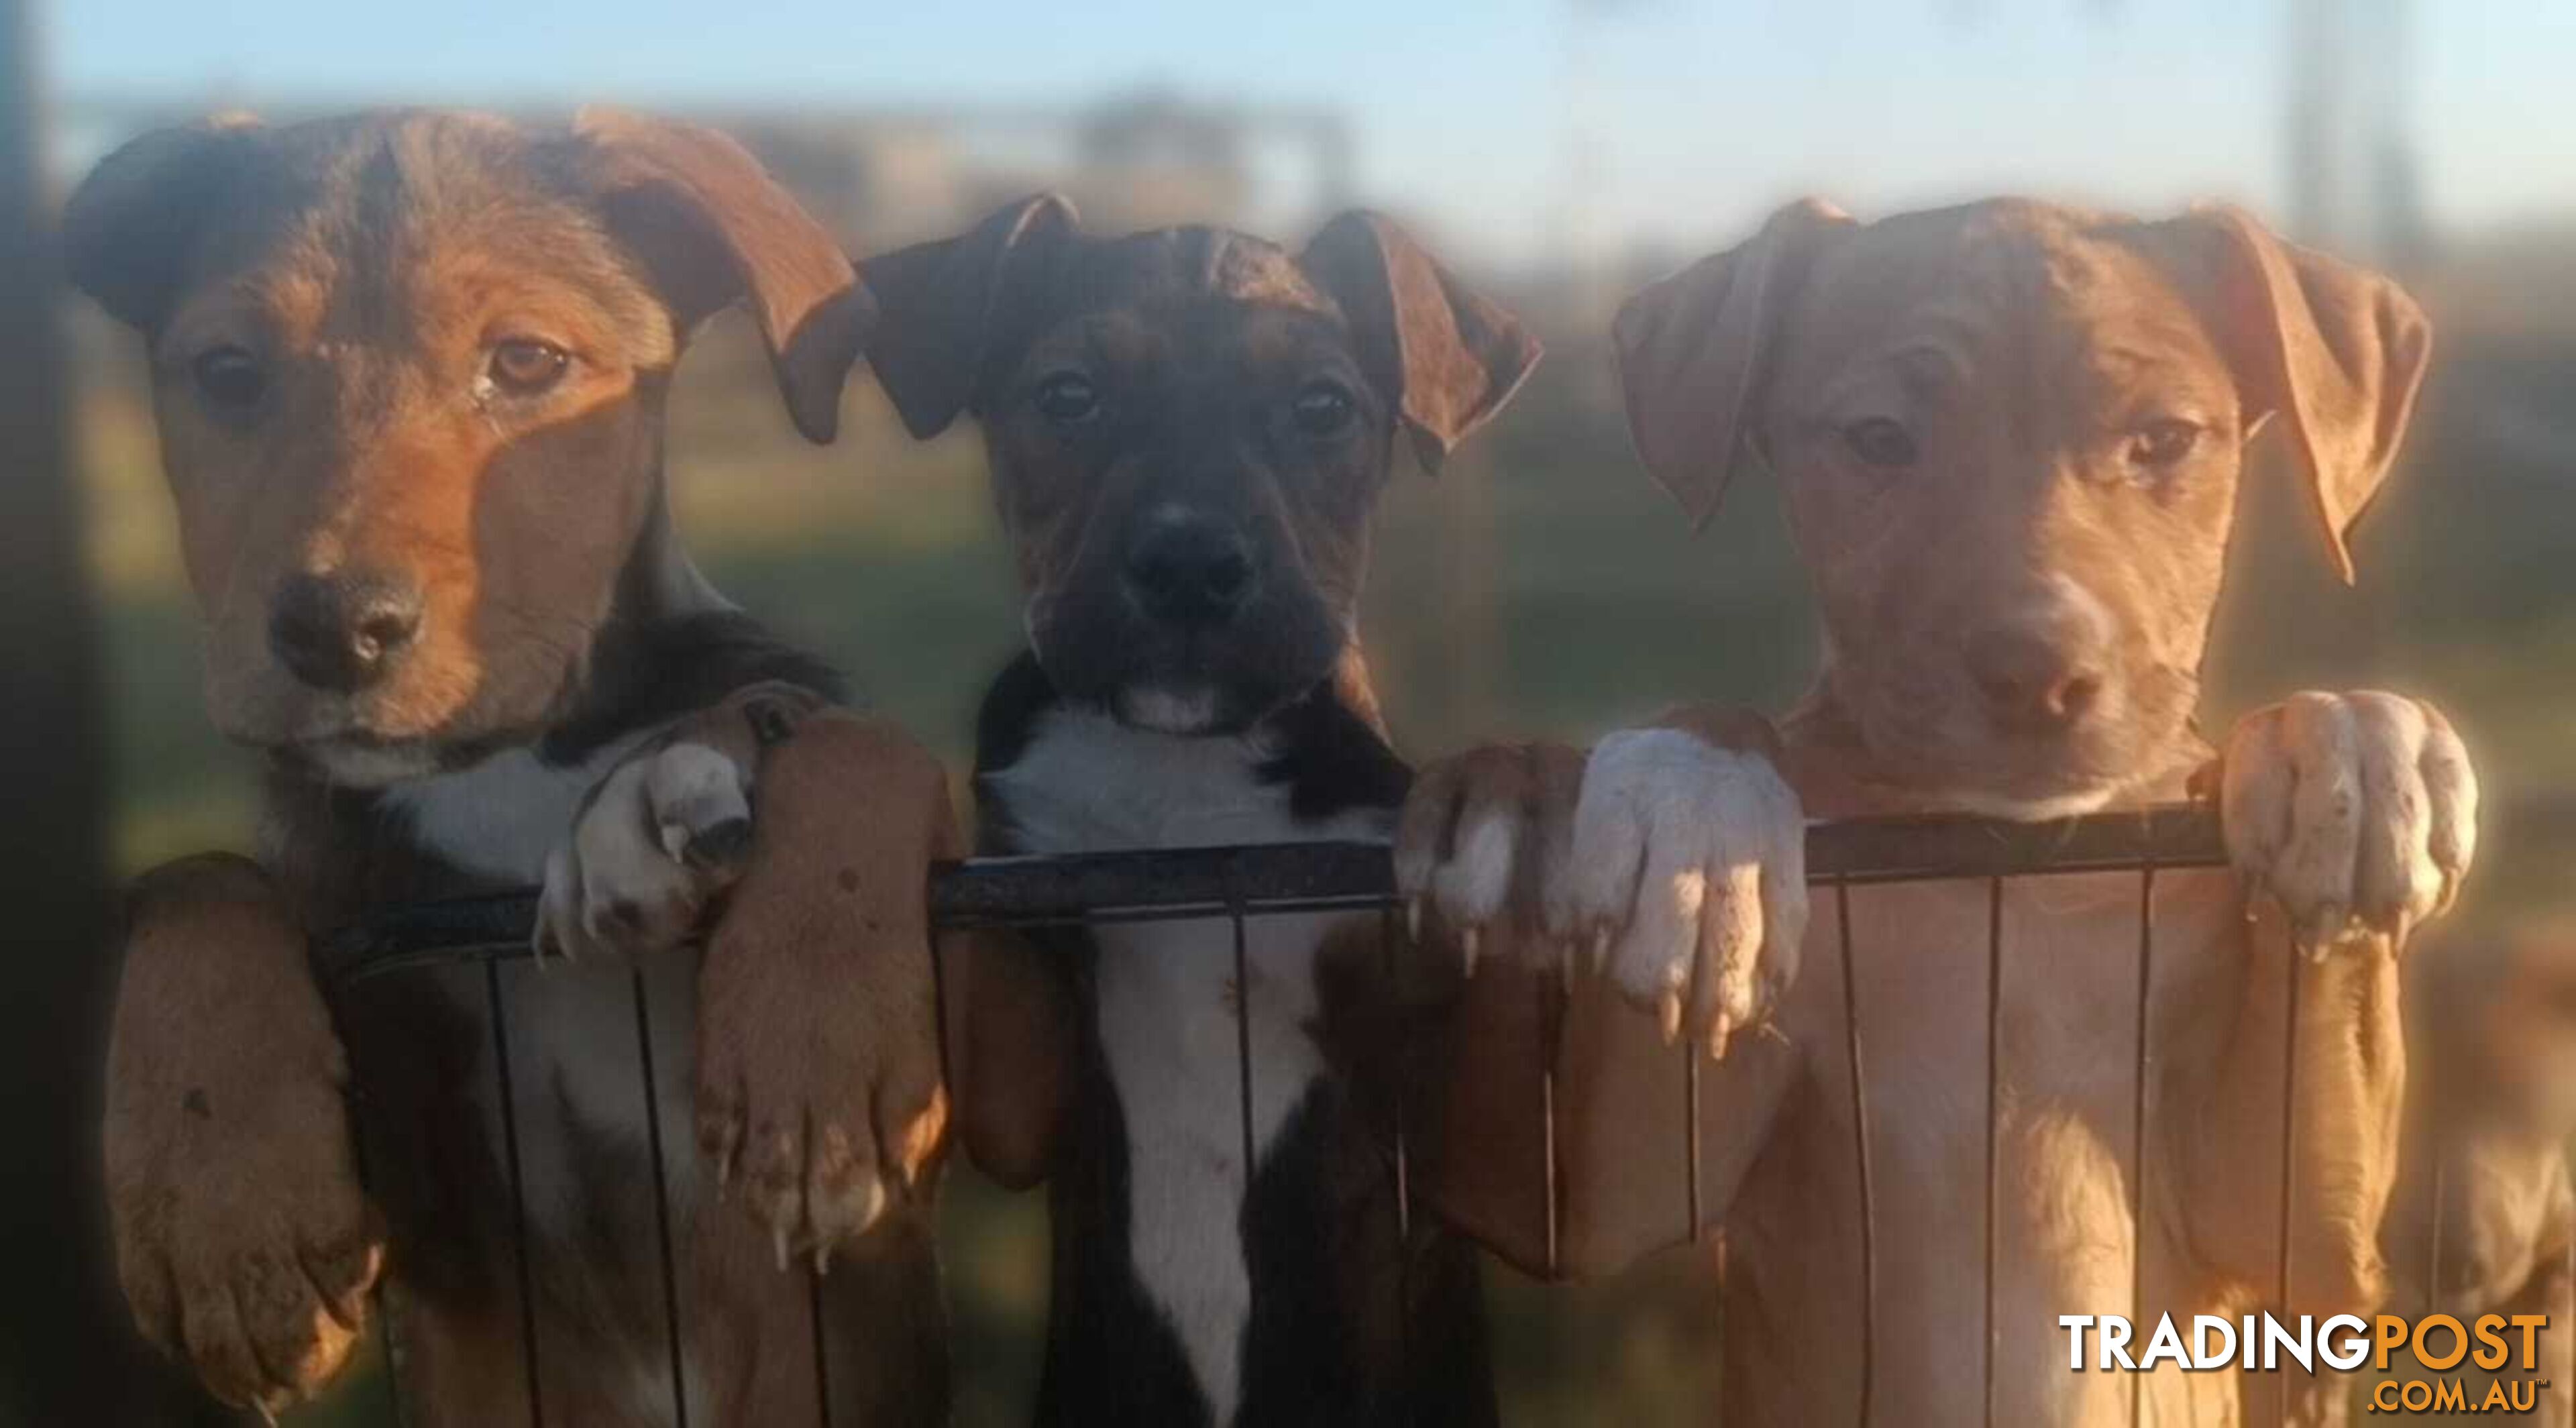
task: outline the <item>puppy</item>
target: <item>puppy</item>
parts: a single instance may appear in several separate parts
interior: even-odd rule
[[[921,881],[949,826],[937,765],[890,727],[821,710],[837,681],[724,602],[694,571],[672,534],[662,478],[662,412],[671,372],[699,320],[738,301],[751,308],[798,428],[824,442],[871,309],[839,249],[736,145],[709,131],[606,113],[542,134],[473,115],[406,111],[271,128],[231,123],[147,135],[106,159],[66,213],[74,281],[149,341],[162,451],[205,634],[205,702],[216,725],[269,763],[261,856],[195,858],[150,874],[137,889],[111,1050],[105,1150],[121,1277],[142,1329],[228,1402],[274,1411],[325,1384],[370,1322],[369,1289],[389,1264],[411,1423],[664,1423],[816,1422],[819,1369],[840,1422],[936,1421],[946,1392],[926,1210],[918,1201],[941,1121]],[[589,954],[578,966],[509,980],[475,967],[361,983],[326,1007],[306,963],[306,940],[388,902],[529,885],[552,867],[546,946]],[[825,1286],[818,1329],[803,1281],[779,1272],[790,1246],[823,1258],[893,1200],[901,1213]],[[689,1153],[694,1105],[754,1214],[712,1213]],[[765,757],[796,770],[752,825],[746,792],[755,724],[791,736]],[[747,865],[748,881],[700,965],[670,948]],[[672,1200],[667,1241],[654,1209],[661,1176]],[[646,1122],[645,1067],[667,1125]]]
[[[980,718],[977,767],[982,849],[1029,854],[1387,836],[1409,777],[1381,728],[1354,626],[1373,510],[1401,430],[1429,466],[1500,408],[1537,360],[1538,345],[1507,312],[1468,290],[1385,219],[1347,213],[1296,254],[1243,234],[1193,227],[1107,240],[1081,235],[1063,202],[1042,197],[1000,212],[964,238],[891,254],[869,270],[885,316],[870,359],[911,430],[925,436],[970,413],[979,423],[1025,596],[1028,648],[989,690]],[[1472,1257],[1418,1217],[1404,1237],[1367,1032],[1387,1015],[1375,920],[1308,915],[1250,921],[1239,986],[1225,921],[1143,924],[980,948],[966,978],[966,1046],[954,1059],[969,1152],[1010,1183],[1048,1179],[1055,1251],[1040,1423],[1479,1423],[1494,1418]],[[1249,1090],[1236,1077],[1238,1030],[1249,1040]]]
[[[2465,753],[2438,711],[2393,694],[2304,694],[2246,717],[2215,764],[2191,721],[2247,441],[2268,420],[2287,434],[2332,559],[2395,456],[2429,352],[2426,322],[2397,286],[2213,209],[2152,223],[2003,200],[1863,225],[1814,202],[1783,209],[1750,241],[1647,289],[1622,308],[1613,334],[1633,433],[1648,470],[1703,522],[1733,475],[1760,463],[1778,473],[1827,634],[1821,676],[1778,729],[1702,710],[1573,750],[1482,750],[1424,775],[1399,844],[1399,880],[1452,923],[1549,965],[1571,956],[1610,974],[1577,986],[1561,1043],[1533,1048],[1525,992],[1480,981],[1466,1011],[1450,1129],[1487,1147],[1436,1187],[1451,1212],[1516,1259],[1534,1261],[1541,1217],[1525,1115],[1545,1055],[1557,1070],[1564,1268],[1597,1274],[1683,1232],[1685,1083],[1661,1045],[1682,1029],[1719,1057],[1702,1078],[1700,1209],[1729,1232],[1729,1423],[1855,1422],[1862,1396],[1915,1422],[1964,1423],[1996,1423],[2125,1423],[2134,1388],[2154,1422],[2238,1420],[2234,1376],[2160,1371],[2150,1384],[2069,1368],[2060,1314],[2140,1315],[2142,1341],[2158,1315],[2369,1312],[2386,1287],[2376,1230],[2394,1178],[2403,1069],[2396,968],[2408,931],[2449,903],[2474,848],[2476,788]],[[1800,817],[1952,811],[2037,820],[2180,798],[2199,769],[2214,774],[2235,874],[2167,872],[2153,879],[2151,959],[2141,968],[2137,875],[1851,888],[1847,986],[1841,902],[1808,918]],[[1858,1135],[1874,1166],[1876,1281],[1864,1303]],[[1848,1033],[1866,1048],[1867,1125],[1856,1126]],[[1988,978],[1988,916],[2000,919],[2000,983]],[[2284,1058],[2296,1061],[2285,1146]]]
[[[2412,1064],[2399,1181],[2381,1234],[2392,1278],[2391,1313],[2546,1314],[2551,1323],[2539,1333],[2540,1374],[2554,1381],[2542,1394],[2542,1422],[2563,1425],[2571,1420],[2565,1320],[2575,1288],[2567,1257],[2576,1225],[2576,1192],[2571,1191],[2566,1149],[2576,1134],[2576,948],[2563,925],[2540,925],[2410,962],[2406,1009]]]

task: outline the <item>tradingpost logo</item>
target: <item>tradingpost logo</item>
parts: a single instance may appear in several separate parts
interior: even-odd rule
[[[2536,1409],[2550,1380],[2538,1376],[2537,1332],[2548,1325],[2542,1314],[2482,1315],[2466,1322],[2452,1315],[2299,1317],[2290,1323],[2265,1313],[2234,1318],[2194,1315],[2187,1335],[2171,1314],[2160,1318],[2142,1344],[2127,1317],[2071,1314],[2057,1317],[2068,1336],[2070,1369],[2077,1372],[2139,1372],[2170,1364],[2189,1371],[2319,1369],[2350,1373],[2366,1364],[2383,1377],[2371,1386],[2367,1406],[2372,1413],[2528,1413]],[[2404,1372],[2391,1374],[2392,1361],[2402,1349],[2408,1356]],[[2467,1364],[2482,1371],[2475,1385],[2468,1382]]]

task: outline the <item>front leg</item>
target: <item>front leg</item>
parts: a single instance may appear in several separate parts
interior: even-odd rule
[[[227,1403],[271,1413],[319,1392],[342,1368],[364,1327],[386,1247],[380,1223],[359,1185],[346,1104],[347,1064],[308,966],[305,935],[284,897],[261,868],[241,858],[203,855],[154,870],[134,888],[108,1062],[104,1143],[108,1205],[120,1281],[140,1329],[157,1347],[190,1365],[209,1391]]]
[[[741,1189],[746,1207],[770,1232],[782,1266],[794,1251],[824,1268],[836,1246],[867,1231],[892,1209],[925,1208],[947,1140],[948,1096],[943,1074],[936,960],[926,898],[932,864],[964,853],[942,765],[889,720],[829,709],[806,719],[762,758],[757,812],[742,875],[710,935],[700,981],[697,1134],[720,1187]]]
[[[833,1250],[927,1187],[946,1138],[947,1106],[926,895],[930,864],[962,850],[939,762],[889,721],[830,707],[809,690],[775,682],[751,686],[665,730],[601,780],[548,865],[536,937],[539,956],[638,955],[704,936],[697,1030],[697,1135],[721,1191],[739,1196],[770,1237],[782,1269],[793,1252],[827,1265]]]
[[[1701,1103],[1702,1223],[1717,1221],[1760,1146],[1797,1067],[1797,1051],[1766,1027],[1796,974],[1807,917],[1801,806],[1773,769],[1767,723],[1695,711],[1606,738],[1588,754],[1550,745],[1487,748],[1429,768],[1418,782],[1398,830],[1398,888],[1438,913],[1442,932],[1475,963],[1492,954],[1506,970],[1473,978],[1458,1014],[1432,1194],[1446,1216],[1513,1262],[1542,1273],[1603,1274],[1690,1233],[1685,1160],[1671,1153],[1686,1116],[1687,1058],[1708,1057]],[[1544,1197],[1547,1139],[1557,1157],[1555,1202]]]
[[[2189,1219],[2195,1247],[2212,1268],[2268,1296],[2280,1294],[2283,1259],[2289,1264],[2285,1313],[2367,1312],[2387,1291],[2377,1232],[2395,1181],[2405,1075],[2398,960],[2413,929],[2449,906],[2474,854],[2477,788],[2465,751],[2437,710],[2391,694],[2306,694],[2247,716],[2233,733],[2218,771],[2224,829],[2232,861],[2250,894],[2243,991],[2213,1079],[2201,1092],[2202,1125],[2181,1132],[2192,1149]],[[2289,1244],[2281,1245],[2278,1208],[2289,1195]]]

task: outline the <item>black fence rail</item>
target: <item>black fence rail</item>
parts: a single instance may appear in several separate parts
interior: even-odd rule
[[[1987,896],[1985,1417],[1995,1423],[1997,1085],[2006,882],[2071,874],[2129,873],[2138,877],[2136,1057],[2129,1196],[2133,1227],[2144,1225],[2150,989],[2156,952],[2155,885],[2160,871],[2224,866],[2226,856],[2215,813],[2198,806],[2167,806],[2039,824],[1942,815],[1811,823],[1805,852],[1810,890],[1836,900],[1856,1172],[1860,1195],[1861,1338],[1860,1423],[1882,1422],[1872,1370],[1878,1338],[1879,1194],[1871,1158],[1867,1050],[1855,1000],[1849,889],[1903,882],[1985,880]],[[1321,842],[963,861],[935,868],[928,892],[934,923],[943,929],[1093,925],[1168,920],[1226,920],[1238,986],[1243,986],[1247,919],[1296,913],[1373,912],[1382,918],[1389,964],[1407,950],[1388,850],[1377,843]],[[402,972],[481,960],[495,1039],[512,1193],[521,1194],[516,1126],[512,1124],[502,962],[529,956],[535,897],[518,894],[394,907],[316,948],[317,969],[331,990]],[[651,1018],[641,972],[632,981],[652,1148],[675,1422],[689,1422],[671,1251],[672,1227],[651,1077]],[[1705,1224],[1700,1184],[1699,1083],[1704,1056],[1685,1044],[1674,1053],[1686,1069],[1687,1234],[1699,1241]],[[2280,1297],[2287,1300],[2296,1101],[2294,1036],[2283,1101]],[[1549,1260],[1555,1264],[1555,1103],[1552,1076],[1542,1076]],[[1237,1019],[1245,1161],[1254,1158],[1249,1009]],[[523,1251],[520,1291],[533,1422],[537,1422],[538,1355]],[[1399,1121],[1389,1159],[1399,1213],[1409,1226],[1412,1209],[1404,1131]],[[2289,957],[2290,1024],[2295,1028],[2301,957]],[[2431,1236],[2426,1284],[2439,1285],[2441,1237]],[[2145,1374],[2132,1376],[2131,1421],[2140,1422]],[[2278,1375],[2285,1414],[2292,1380]],[[2144,1257],[2132,1244],[2132,1277]]]

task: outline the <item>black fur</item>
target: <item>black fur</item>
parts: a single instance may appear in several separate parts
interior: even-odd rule
[[[1240,1228],[1253,1290],[1241,1369],[1239,1428],[1342,1428],[1346,1425],[1472,1425],[1496,1422],[1474,1250],[1417,1214],[1410,1243],[1397,1231],[1392,1176],[1370,1119],[1330,1074],[1314,1083],[1267,1150],[1242,1207]],[[1083,1012],[1083,1037],[1065,1149],[1049,1180],[1053,1273],[1048,1336],[1035,1421],[1046,1428],[1147,1424],[1190,1427],[1211,1421],[1175,1328],[1133,1275],[1125,1117],[1098,1038],[1093,985],[1100,949],[1084,930],[1037,933]],[[1264,782],[1287,785],[1295,818],[1318,821],[1352,809],[1397,809],[1411,774],[1368,718],[1325,682],[1264,721],[1280,750],[1258,769]],[[994,680],[978,717],[978,776],[1017,764],[1046,714],[1069,705],[1027,653]],[[1020,853],[1006,799],[983,783],[981,851]],[[1372,1339],[1371,1326],[1397,1325],[1395,1343]]]

